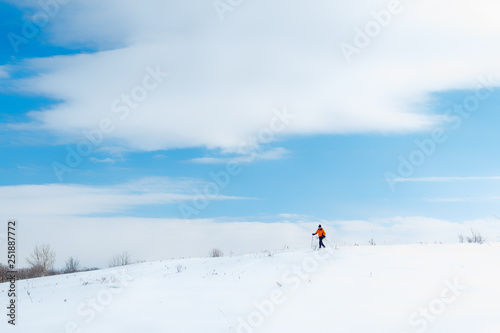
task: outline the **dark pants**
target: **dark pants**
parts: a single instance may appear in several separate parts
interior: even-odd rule
[[[323,244],[323,239],[326,237],[324,236],[320,237],[319,238],[319,248],[324,247],[326,246]]]

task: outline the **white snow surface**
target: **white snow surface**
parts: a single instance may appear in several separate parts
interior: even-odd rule
[[[370,246],[329,248],[318,251],[302,249],[271,253],[265,252],[241,256],[169,260],[150,262],[103,270],[17,281],[18,302],[16,326],[8,325],[7,308],[2,306],[0,332],[45,333],[85,333],[118,332],[122,333],[171,332],[212,332],[216,333],[283,332],[389,333],[438,332],[500,333],[500,243],[483,244]],[[1,305],[7,304],[9,283],[1,283],[0,288]]]

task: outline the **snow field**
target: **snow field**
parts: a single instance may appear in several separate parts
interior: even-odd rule
[[[233,257],[187,259],[152,262],[96,271],[18,281],[17,286],[19,296],[18,325],[12,328],[5,318],[0,323],[1,332],[55,333],[118,332],[122,333],[153,332],[232,332],[240,333],[263,332],[309,332],[364,333],[463,332],[500,333],[500,320],[498,316],[500,293],[500,264],[497,258],[500,251],[500,243],[487,244],[427,245],[412,245],[330,248],[314,251],[308,249],[287,251],[272,254],[267,252]],[[6,291],[7,283],[0,285],[0,299],[7,300]]]

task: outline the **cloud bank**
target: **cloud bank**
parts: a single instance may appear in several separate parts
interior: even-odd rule
[[[51,44],[71,48],[93,48],[93,53],[30,59],[6,65],[0,69],[1,82],[17,92],[41,95],[61,102],[47,109],[30,112],[31,121],[13,128],[49,131],[70,142],[80,141],[85,132],[95,130],[103,119],[112,119],[114,127],[105,136],[107,143],[112,142],[128,149],[145,151],[191,147],[234,149],[249,137],[267,126],[275,108],[286,107],[295,116],[275,138],[300,135],[358,133],[402,133],[427,130],[445,119],[432,112],[432,93],[456,89],[474,89],[480,76],[500,77],[499,46],[491,41],[498,37],[500,24],[493,14],[500,5],[492,0],[482,0],[473,3],[452,1],[422,2],[401,2],[401,9],[348,63],[340,47],[344,43],[354,44],[359,35],[389,4],[385,1],[324,2],[254,1],[245,3],[226,13],[223,22],[210,1],[166,2],[157,0],[137,1],[90,1],[71,2],[61,7],[42,31]],[[28,12],[40,10],[37,0],[14,3]],[[20,79],[18,73],[29,71],[34,75]]]
[[[8,218],[15,216],[28,216],[32,218],[38,216],[78,216],[119,214],[150,205],[174,205],[199,199],[208,200],[236,200],[245,198],[227,196],[196,193],[196,189],[202,187],[206,182],[191,180],[178,180],[161,177],[149,177],[126,183],[109,186],[95,186],[71,184],[18,185],[12,186],[0,186],[0,200],[12,215],[3,217]]]
[[[232,252],[237,254],[252,253],[263,251],[279,251],[311,247],[311,233],[315,231],[319,222],[326,229],[328,242],[339,247],[358,245],[367,246],[372,234],[377,246],[399,244],[411,244],[458,243],[458,234],[469,235],[471,229],[482,234],[489,241],[498,241],[500,237],[498,230],[498,218],[489,218],[460,222],[443,220],[417,216],[367,220],[316,220],[312,217],[299,222],[277,217],[274,222],[263,223],[257,220],[242,221],[237,219],[222,222],[211,219],[184,220],[176,219],[136,217],[18,216],[18,234],[23,246],[19,248],[20,267],[27,264],[21,261],[27,257],[36,244],[50,244],[57,254],[57,266],[62,268],[65,260],[71,256],[78,256],[84,266],[106,267],[114,254],[128,251],[133,260],[145,260],[149,261],[185,257],[207,257],[210,250],[215,247],[220,248],[227,256]],[[5,242],[5,235],[0,234],[0,243]]]

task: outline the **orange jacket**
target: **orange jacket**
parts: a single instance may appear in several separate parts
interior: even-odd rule
[[[326,236],[326,231],[325,233],[324,229],[320,228],[313,234],[317,234],[319,237],[323,237]]]

